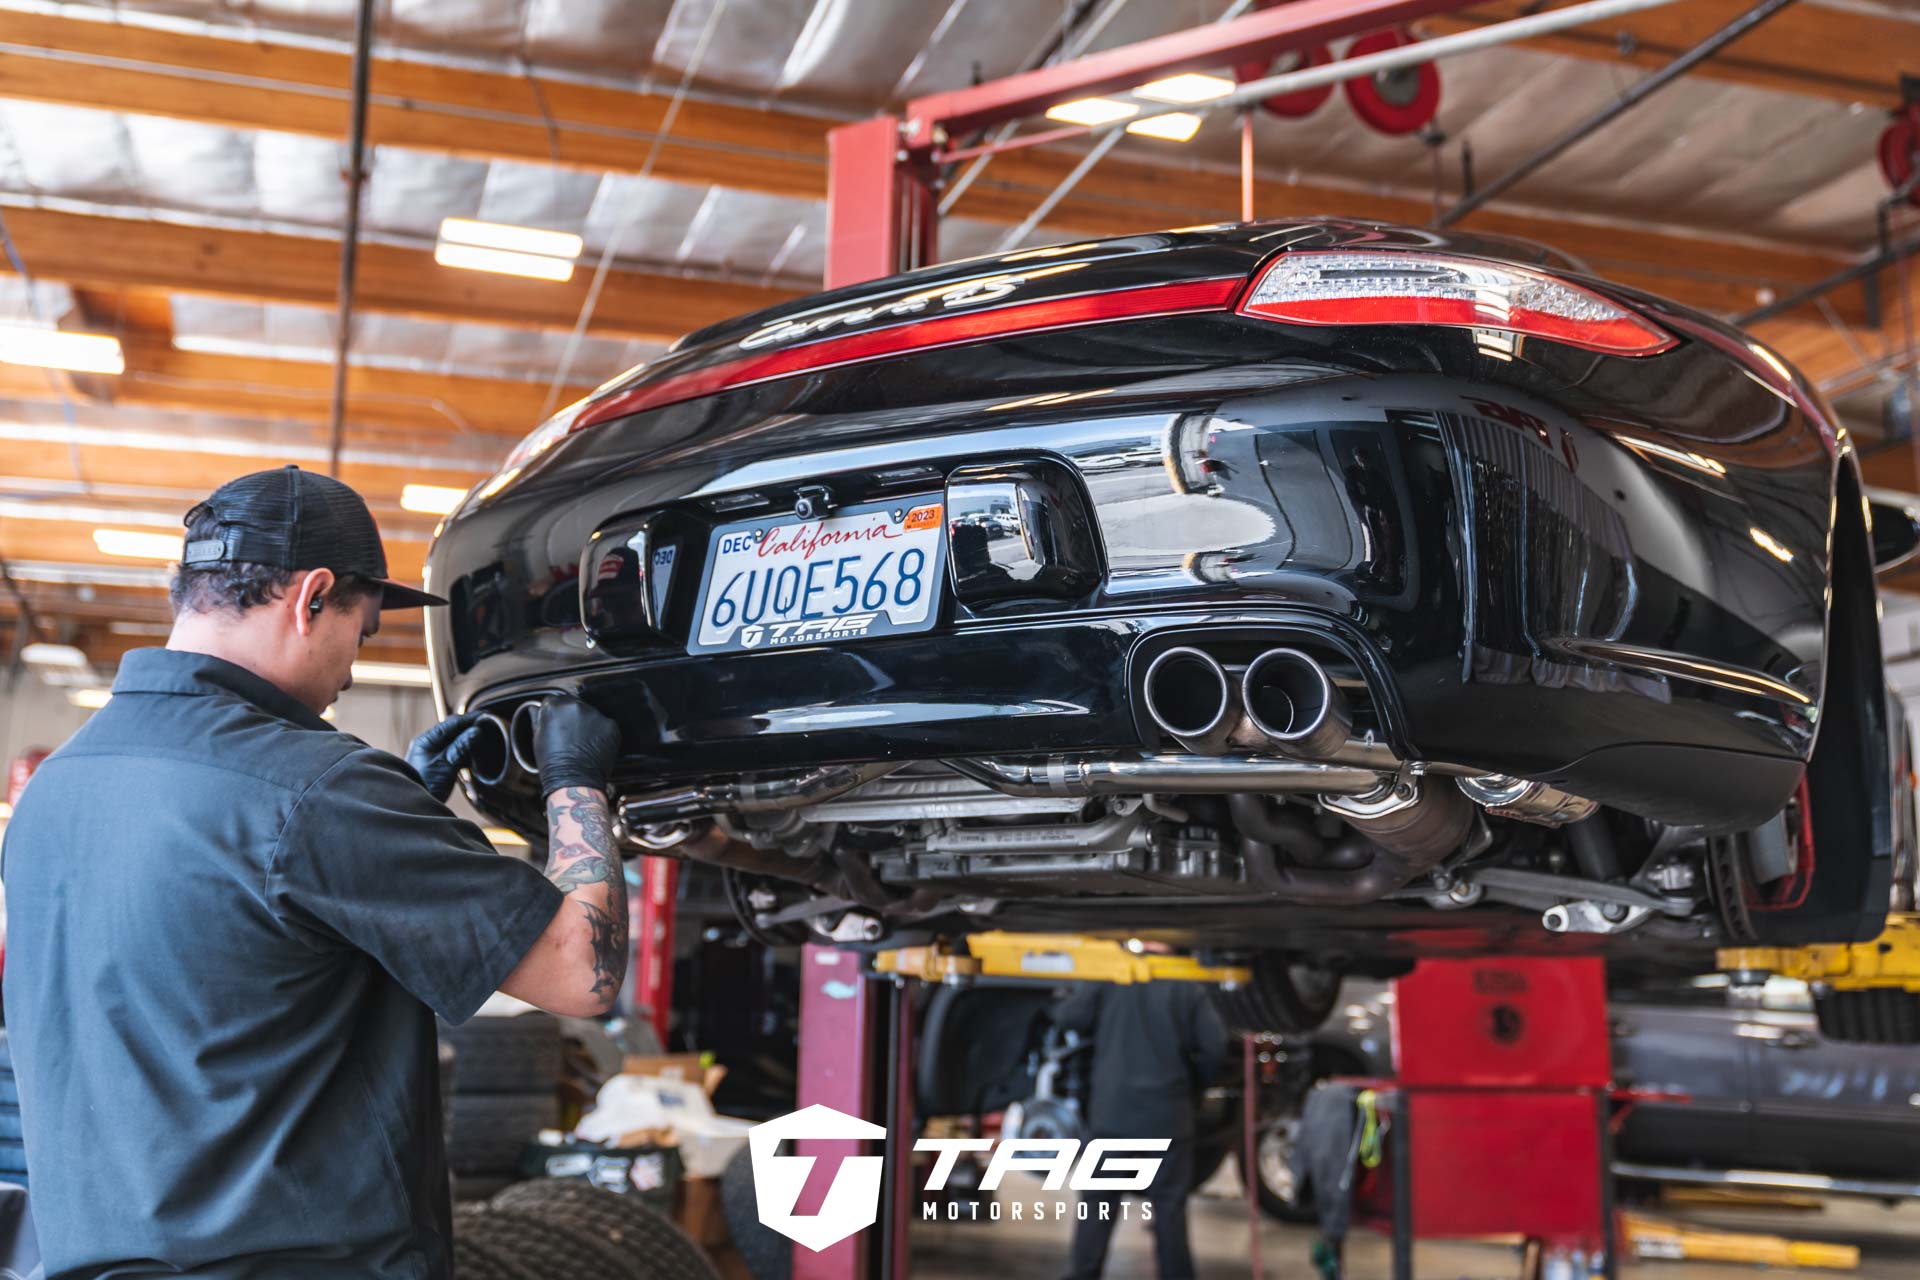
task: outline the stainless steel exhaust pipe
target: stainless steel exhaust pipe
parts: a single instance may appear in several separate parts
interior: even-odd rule
[[[513,762],[522,770],[537,777],[539,772],[536,744],[540,707],[538,700],[522,702],[513,712],[508,728],[508,742]]]
[[[497,785],[505,779],[512,760],[507,723],[500,716],[491,712],[484,712],[477,717],[476,726],[479,730],[466,766],[471,777],[476,783],[489,786]]]
[[[1346,699],[1319,661],[1296,649],[1276,648],[1259,655],[1246,669],[1241,680],[1240,699],[1248,724],[1269,740],[1275,749],[1301,759],[1322,760],[1334,758],[1347,744],[1352,733],[1352,715]]]
[[[1154,724],[1188,751],[1197,755],[1218,756],[1225,752],[1243,717],[1232,680],[1219,662],[1204,651],[1190,647],[1176,647],[1157,656],[1148,667],[1142,683],[1146,709]]]
[[[799,776],[759,782],[743,781],[688,785],[625,797],[619,805],[622,818],[631,830],[639,826],[732,812],[778,813],[825,801],[900,769],[901,761],[822,766]]]
[[[1376,792],[1393,777],[1371,768],[1294,760],[1150,755],[1116,759],[1048,758],[1031,761],[1012,761],[995,758],[961,758],[945,760],[947,767],[1003,793],[1018,796],[1085,796],[1150,792],[1218,794],[1245,792],[1363,795]]]

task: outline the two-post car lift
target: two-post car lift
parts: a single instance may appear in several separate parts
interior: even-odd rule
[[[1397,1004],[1395,1034],[1400,1061],[1420,1064],[1419,1081],[1402,1083],[1408,1108],[1395,1181],[1396,1275],[1411,1276],[1412,1233],[1446,1234],[1467,1218],[1477,1231],[1502,1229],[1581,1243],[1611,1275],[1604,1114],[1608,1039],[1598,961],[1424,962]],[[902,112],[836,128],[829,134],[827,288],[843,287],[933,263],[945,171],[963,162],[979,163],[1044,138],[989,133],[1064,101],[1129,89],[1160,77],[1258,62],[1464,6],[1467,0],[1296,0],[1219,22],[909,103]],[[799,1108],[820,1104],[883,1125],[892,1202],[882,1206],[878,1227],[818,1252],[796,1245],[793,1274],[799,1280],[900,1280],[907,1272],[912,1028],[899,982],[870,982],[864,957],[838,947],[813,945],[802,956]],[[1029,230],[1111,143],[1101,143],[1018,230]],[[800,1153],[832,1158],[857,1152],[858,1141],[802,1141]],[[1243,144],[1243,216],[1251,216],[1251,153]]]

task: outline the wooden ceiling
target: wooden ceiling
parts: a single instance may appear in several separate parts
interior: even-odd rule
[[[183,294],[332,308],[340,245],[324,236],[198,226],[99,211],[11,206],[0,209],[17,250],[38,279],[74,286],[79,324],[123,337],[128,369],[119,379],[76,378],[0,364],[0,397],[128,414],[191,411],[262,424],[245,450],[142,430],[84,432],[76,445],[0,435],[0,498],[22,486],[86,485],[142,510],[175,509],[237,471],[292,461],[315,465],[276,424],[316,427],[327,419],[331,370],[311,361],[181,350],[172,345],[168,298]],[[464,69],[397,57],[374,58],[369,139],[379,145],[733,188],[819,202],[826,197],[826,118],[688,98],[662,138],[668,96],[540,74]],[[38,12],[7,13],[0,97],[342,140],[347,132],[349,60],[344,53]],[[399,510],[404,484],[466,488],[538,418],[548,390],[521,380],[355,367],[349,376],[346,480],[366,493],[394,538],[389,552],[398,573],[416,573],[433,518]],[[1719,313],[1733,314],[1830,274],[1849,261],[1834,252],[1674,226],[1603,220],[1585,211],[1495,206],[1471,216],[1466,227],[1542,241],[1582,258],[1606,276]],[[1778,92],[1891,107],[1899,71],[1920,69],[1920,28],[1864,9],[1795,6],[1695,73]],[[564,332],[575,324],[591,272],[559,285],[440,268],[426,245],[363,244],[355,305],[369,312]],[[1073,236],[1231,218],[1240,201],[1237,176],[1111,159],[1096,167],[1048,216],[1045,226]],[[665,343],[695,327],[795,296],[766,282],[630,267],[610,272],[592,313],[592,334]],[[1530,42],[1548,54],[1658,67],[1746,7],[1746,0],[1694,0]],[[1818,382],[1885,354],[1894,331],[1870,327],[1865,292],[1853,286],[1755,331]],[[165,620],[158,589],[22,582],[36,615],[109,653],[126,638],[104,629],[112,617]],[[999,157],[951,212],[1004,226],[1021,221],[1078,160],[1074,153],[1039,150]],[[1432,214],[1428,196],[1269,177],[1256,185],[1262,217],[1337,212],[1420,225]],[[35,519],[0,515],[0,555],[11,565],[130,565],[97,552],[88,519]],[[1429,34],[1464,29],[1543,8],[1537,0],[1500,0],[1422,24]],[[1920,479],[1905,452],[1869,461],[1874,483],[1920,490]],[[17,612],[18,602],[0,590],[0,619]]]

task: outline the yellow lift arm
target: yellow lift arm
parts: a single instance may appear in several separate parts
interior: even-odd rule
[[[1048,981],[1086,981],[1128,984],[1155,981],[1181,981],[1240,986],[1251,981],[1251,970],[1243,966],[1205,966],[1189,956],[1132,952],[1120,941],[1069,934],[1024,934],[995,931],[970,935],[956,943],[940,941],[931,945],[877,952],[873,962],[874,971],[936,982],[959,982],[974,978],[1021,978]]]
[[[1884,932],[1870,942],[1783,948],[1752,947],[1720,949],[1716,963],[1722,971],[1767,973],[1824,985],[1836,991],[1883,990],[1890,989],[1920,992],[1920,914],[1900,913],[1889,915]]]

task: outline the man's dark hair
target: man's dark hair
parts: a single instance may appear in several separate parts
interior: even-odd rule
[[[170,585],[170,599],[175,615],[185,612],[205,613],[224,611],[238,614],[280,598],[295,578],[294,571],[257,563],[234,561],[193,568],[177,567]],[[339,573],[325,597],[331,607],[344,610],[358,606],[365,598],[382,590],[380,583],[355,575]],[[210,510],[198,509],[186,527],[186,541],[220,538],[219,520]]]

